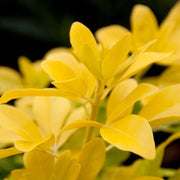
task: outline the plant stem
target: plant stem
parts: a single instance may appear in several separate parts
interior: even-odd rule
[[[99,106],[101,102],[101,98],[103,93],[104,87],[104,86],[101,81],[98,80],[97,83],[96,89],[94,97],[92,104],[91,111],[89,118],[89,120],[94,121],[96,121],[99,108]],[[85,137],[84,140],[84,144],[88,142],[91,138],[93,129],[93,127],[88,127],[86,131]]]

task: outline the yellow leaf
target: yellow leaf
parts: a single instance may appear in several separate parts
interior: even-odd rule
[[[101,28],[96,31],[95,35],[97,38],[97,39],[104,47],[109,49],[110,48],[120,40],[125,34],[129,32],[129,30],[119,25],[112,25],[105,27]]]
[[[89,44],[85,44],[83,50],[83,58],[84,56],[83,62],[90,72],[98,79],[102,79],[101,69],[100,64],[100,60],[95,57],[95,55],[92,50],[89,46]]]
[[[107,106],[107,115],[109,116],[113,111],[127,96],[137,87],[137,84],[136,80],[135,80],[131,78],[132,79],[128,79],[123,81],[116,86],[111,93],[108,99]]]
[[[24,151],[22,152],[27,152],[31,151],[37,147],[38,147],[43,150],[46,150],[50,148],[55,143],[55,139],[54,135],[50,134],[52,135],[50,135],[47,137],[43,139],[39,140],[30,141],[20,140],[15,141],[15,147],[19,150]]]
[[[163,72],[159,77],[159,80],[158,81],[159,85],[163,86],[167,86],[180,83],[180,66],[178,65],[174,65],[169,67],[164,71]]]
[[[30,88],[36,87],[37,88],[42,88],[47,86],[50,80],[46,73],[43,71],[40,65],[41,61],[37,61],[33,63],[27,58],[23,56],[22,56],[18,58],[18,62],[20,71],[22,73],[24,86]]]
[[[134,35],[135,41],[137,43],[137,47],[143,45],[149,41],[154,39],[156,38],[156,34],[158,29],[158,23],[155,16],[154,15],[150,8],[144,5],[135,5],[133,8],[130,19],[131,27],[133,35]]]
[[[53,86],[54,85],[62,91],[73,96],[77,97],[85,97],[87,98],[91,96],[94,90],[95,84],[95,80],[90,73],[86,67],[82,64],[78,62],[77,61],[70,53],[55,53],[57,54],[52,54],[47,57],[47,61],[46,59],[42,64],[43,67],[50,76],[54,78],[55,81],[52,82]]]
[[[81,107],[77,108],[71,111],[71,113],[67,119],[64,125],[65,128],[68,124],[70,124],[74,121],[81,119],[87,119],[87,115],[84,109],[84,107]],[[74,129],[67,131],[61,134],[60,138],[58,140],[57,146],[59,147],[63,145],[75,131],[75,129]]]
[[[178,0],[175,5],[172,7],[167,16],[164,20],[161,25],[161,28],[163,28],[163,27],[168,25],[173,22],[175,22],[174,25],[177,26],[173,28],[179,27],[178,26],[180,25],[180,16],[179,18],[180,13],[179,15],[180,9],[180,3]]]
[[[13,177],[17,180],[68,180],[76,180],[80,170],[80,166],[75,159],[72,159],[71,154],[72,153],[68,150],[60,154],[58,158],[52,155],[42,151],[40,151],[35,150],[25,154],[24,159],[25,169],[18,169],[11,172],[12,177]]]
[[[66,92],[60,91],[62,90],[52,88],[38,89],[28,88],[30,89],[17,89],[8,91],[1,96],[0,100],[0,104],[5,103],[13,99],[22,98],[20,97],[35,96],[58,96],[67,98],[77,102],[82,103],[84,99],[81,99],[74,96],[70,95]]]
[[[0,94],[1,94],[11,89],[23,88],[23,85],[21,77],[18,72],[8,67],[2,66],[0,66]]]
[[[132,49],[132,37],[130,33],[128,33],[117,42],[108,52],[105,56],[101,64],[102,72],[104,79],[107,80],[111,78],[120,72],[121,72],[128,67],[127,66],[132,62],[128,60],[128,54]]]
[[[36,180],[37,180],[36,177],[31,176],[30,174],[31,173],[24,169],[15,169],[17,170],[13,170],[11,173],[12,180],[23,180],[21,179],[26,180],[33,180],[31,179]]]
[[[21,139],[32,141],[35,140],[39,140],[42,138],[40,133],[37,127],[29,117],[21,111],[9,105],[0,105],[0,125],[1,127],[10,131],[20,136]]]
[[[34,115],[32,111],[32,106],[34,99],[34,97],[24,97],[19,99],[18,99],[14,102],[14,106],[19,109],[25,113],[32,119],[34,119]]]
[[[79,160],[79,164],[80,162],[81,168],[80,173],[77,180],[94,180],[97,175],[101,169],[103,165],[105,158],[105,146],[104,142],[101,138],[97,138],[90,141],[86,144],[85,144],[80,153]]]
[[[81,168],[79,163],[76,161],[78,160],[72,159],[71,154],[71,152],[67,150],[67,151],[64,152],[60,154],[59,158],[57,160],[54,172],[55,178],[56,176],[55,180],[77,180],[78,174],[79,176],[80,168]]]
[[[11,148],[4,149],[0,149],[0,159],[3,158],[8,157],[14,155],[20,154],[23,153],[23,152],[19,150],[14,147],[9,147]]]
[[[1,127],[0,128],[0,142],[3,143],[12,143],[16,140],[20,138],[20,136],[8,130]]]
[[[50,97],[46,96],[48,97],[35,97],[33,105],[33,112],[35,116],[35,120],[45,136],[50,135],[48,134],[53,133],[55,136],[56,137],[58,133],[63,126],[66,120],[66,118],[72,109],[72,103],[67,99],[59,97]]]
[[[149,52],[145,52],[140,54],[135,57],[134,56],[135,60],[134,63],[128,68],[120,78],[119,81],[121,81],[130,77],[134,75],[141,70],[151,64],[160,60],[164,59],[168,57],[172,54],[172,52],[168,53],[163,53]]]
[[[35,177],[33,178],[41,180],[39,179],[45,180],[52,179],[52,176],[54,164],[54,158],[49,154],[45,152],[33,151],[29,152],[31,153],[26,153],[24,157],[24,164],[27,170],[29,170],[31,175],[30,177]],[[30,178],[27,179],[30,180]]]
[[[180,133],[176,133],[171,136],[165,141],[159,145],[158,146],[156,149],[156,155],[155,159],[151,160],[145,159],[138,159],[128,166],[120,166],[118,169],[117,173],[115,173],[112,180],[114,180],[119,179],[117,178],[131,180],[136,177],[144,177],[148,176],[152,177],[156,176],[161,177],[165,175],[160,172],[161,170],[161,166],[164,154],[165,149],[167,146],[169,144],[175,140],[179,139],[180,137]]]
[[[63,53],[63,52],[61,53],[53,54],[49,55],[46,59],[48,60],[44,60],[42,63],[42,66],[45,71],[54,79],[57,81],[61,81],[74,78],[74,77],[78,76],[79,70],[80,72],[78,63],[76,60],[70,53]]]
[[[163,124],[170,121],[172,117],[172,119],[173,121],[176,116],[179,116],[178,111],[179,113],[180,94],[179,96],[180,89],[180,85],[179,84],[171,86],[165,88],[161,90],[150,99],[147,103],[141,110],[138,114],[144,117],[151,123],[153,127]]]
[[[70,41],[73,48],[73,49],[77,55],[77,56],[81,58],[80,60],[82,61],[86,60],[84,58],[84,46],[87,45],[89,46],[89,48],[96,59],[92,59],[92,63],[94,61],[99,61],[99,52],[97,44],[95,39],[93,35],[89,29],[84,25],[79,22],[74,22],[71,27],[70,32]]]
[[[48,58],[50,55],[64,52],[68,52],[71,53],[72,49],[71,48],[63,47],[57,47],[53,48],[46,52],[43,58],[44,59],[48,59]]]
[[[95,121],[85,120],[78,120],[74,121],[70,124],[69,124],[62,129],[59,134],[60,135],[65,132],[73,129],[87,127],[102,127],[102,124]]]
[[[66,92],[68,94],[79,97],[87,97],[88,99],[87,94],[87,90],[88,88],[82,79],[78,78],[74,78],[69,80],[63,81],[55,81],[51,83],[56,86],[56,87],[62,91]]]
[[[105,125],[100,129],[101,135],[106,141],[112,144],[121,150],[130,151],[143,157],[149,159],[153,159],[155,156],[155,147],[152,130],[146,119],[140,116],[136,115],[130,115],[123,118],[122,118],[117,121]]]
[[[120,102],[119,103],[109,115],[107,121],[107,122],[111,122],[114,121],[123,116],[125,111],[133,105],[134,105],[135,102],[151,95],[157,92],[158,90],[158,88],[157,87],[150,84],[142,83],[139,85],[129,94]],[[109,105],[111,105],[110,103]]]
[[[179,120],[180,116],[180,103],[176,104],[169,108],[164,111],[161,112],[155,116],[153,118],[149,119],[149,124],[150,122],[151,127],[156,127],[164,124],[167,123],[177,120]]]

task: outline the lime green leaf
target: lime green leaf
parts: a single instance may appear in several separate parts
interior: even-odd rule
[[[160,176],[160,169],[164,154],[164,153],[166,146],[175,140],[180,138],[180,133],[177,133],[171,136],[165,141],[158,146],[156,150],[156,156],[154,160],[141,160],[140,159],[139,164],[136,168],[136,171],[135,175],[136,177],[143,176]],[[161,174],[162,176],[164,175],[162,174]]]
[[[155,156],[155,148],[152,130],[146,119],[137,115],[130,115],[123,118],[122,118],[117,121],[105,125],[100,129],[101,135],[106,141],[112,144],[116,147],[122,150],[129,151],[133,152],[145,158],[149,159],[153,159]]]
[[[169,179],[170,180],[179,180],[180,178],[180,169],[178,169],[174,176]]]
[[[112,166],[116,166],[121,164],[126,160],[129,158],[130,154],[130,152],[126,151],[122,151],[118,149],[115,147],[113,147],[113,148],[106,152],[106,157],[104,165],[104,167]]]
[[[162,178],[153,176],[142,176],[144,177],[139,177],[132,180],[164,180]]]
[[[83,179],[90,180],[94,180],[97,175],[102,167],[103,164],[105,159],[105,146],[104,142],[101,138],[97,138],[90,141],[86,144],[84,146],[81,151],[79,158],[79,162],[81,166],[80,174],[79,175],[78,180],[85,180]]]
[[[132,180],[135,176],[136,170],[139,165],[139,161],[138,160],[134,162],[132,163],[134,164],[127,166],[121,166],[115,170],[117,171],[112,175],[112,179],[111,180],[123,179],[128,180]]]

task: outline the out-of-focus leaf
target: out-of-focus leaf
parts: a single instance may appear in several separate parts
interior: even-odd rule
[[[136,102],[157,92],[158,90],[159,89],[155,86],[149,84],[143,83],[141,84],[132,90],[132,92],[125,97],[121,102],[119,102],[112,112],[108,117],[107,122],[112,122],[121,117],[122,117],[123,113],[129,108]],[[107,104],[109,105],[113,104],[111,103],[112,104]]]
[[[174,176],[169,179],[170,180],[179,180],[180,178],[180,169],[178,169]]]
[[[10,172],[16,168],[22,168],[23,166],[22,156],[20,155],[16,155],[18,156],[14,156],[3,159],[0,160],[0,179],[2,179],[8,176]],[[15,179],[10,179],[9,176],[7,180],[13,180]]]
[[[50,79],[49,77],[42,68],[41,65],[41,61],[35,61],[33,64],[27,57],[21,56],[18,59],[19,68],[21,73],[22,73],[23,81],[24,86],[28,88],[42,88],[47,87],[48,83],[49,85]]]
[[[23,86],[21,78],[18,72],[8,67],[2,66],[0,66],[0,94],[1,94],[11,89],[16,89],[23,88]]]
[[[125,160],[127,160],[130,155],[130,152],[126,151],[122,151],[114,147],[107,152],[106,153],[106,157],[104,165],[105,168],[110,166],[114,166],[122,164]]]
[[[63,126],[66,120],[66,118],[72,109],[72,103],[68,100],[64,98],[56,97],[35,97],[33,105],[33,113],[34,111],[36,121],[44,134],[46,135],[44,136],[50,135],[48,134],[53,133],[55,136],[56,137],[60,130]]]
[[[66,126],[74,121],[81,119],[86,119],[86,115],[85,111],[83,107],[78,107],[80,108],[77,108],[71,111],[71,112],[69,116],[66,120],[64,124],[64,128]],[[57,146],[59,147],[63,145],[68,140],[72,134],[74,135],[73,133],[77,130],[74,129],[66,132],[65,132],[62,134],[61,135],[58,141]],[[79,136],[79,140],[77,138],[77,141],[75,140],[76,143],[79,144],[77,143],[81,138]],[[82,139],[84,137],[82,134]]]
[[[117,172],[114,176],[114,180],[119,177],[121,177],[125,179],[130,180],[133,178],[144,176],[152,176],[163,177],[168,175],[171,176],[175,173],[174,172],[168,173],[166,173],[166,169],[167,168],[163,168],[163,172],[161,169],[161,165],[163,158],[165,149],[167,146],[169,144],[175,140],[180,138],[180,133],[176,133],[168,138],[168,139],[159,145],[156,150],[156,155],[155,159],[151,160],[143,159],[139,159],[135,161],[132,165],[128,166],[121,166]],[[168,169],[167,169],[168,172],[170,170]]]
[[[178,84],[170,86],[169,86],[161,90],[156,94],[152,96],[152,97],[141,110],[139,113],[139,114],[147,119],[152,127],[156,127],[163,124],[179,119],[180,115],[179,113],[180,103],[180,95],[179,97],[180,85]]]
[[[120,166],[118,170],[116,170],[116,172],[112,175],[112,179],[111,180],[123,179],[130,180],[135,177],[134,175],[136,172],[136,168],[138,167],[139,163],[139,161],[135,161],[132,165],[128,166]]]
[[[154,14],[149,7],[142,5],[138,5],[134,6],[132,11],[130,19],[131,21],[131,26],[133,34],[137,44],[137,46],[140,46],[144,44],[153,39],[155,39],[158,28],[158,23]]]
[[[104,48],[110,48],[120,40],[125,34],[129,32],[129,30],[119,25],[112,25],[98,29],[95,33],[95,37],[96,36],[98,41],[103,44]]]
[[[130,63],[127,59],[128,52],[130,52],[132,48],[132,36],[130,33],[126,33],[119,41],[119,42],[112,47],[105,56],[101,64],[102,72],[104,80],[107,80],[114,77],[115,76],[119,73],[123,71]],[[122,45],[123,43],[123,47]]]
[[[163,179],[158,177],[152,176],[142,176],[144,177],[139,177],[132,180],[163,180]]]
[[[90,141],[86,144],[85,143],[84,147],[83,147],[79,157],[79,162],[81,166],[80,174],[79,175],[78,180],[94,180],[97,175],[102,167],[105,159],[105,146],[104,142],[101,138],[97,138]]]
[[[23,177],[23,180],[51,180],[65,180],[63,179],[72,180],[76,180],[79,173],[80,167],[80,166],[76,160],[71,158],[71,153],[69,150],[65,151],[58,156],[60,157],[56,157],[52,155],[42,151],[37,151],[35,150],[25,154],[24,159],[25,169],[18,169],[11,172],[12,176],[17,180],[21,180]]]

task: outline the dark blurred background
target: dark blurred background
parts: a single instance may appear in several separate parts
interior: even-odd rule
[[[69,41],[69,31],[71,24],[75,21],[79,21],[87,26],[94,32],[101,27],[113,24],[119,24],[129,28],[129,18],[132,7],[136,4],[144,4],[150,7],[155,14],[159,22],[163,20],[170,9],[178,0],[113,0],[75,0],[71,1],[65,0],[0,0],[0,42],[1,46],[0,55],[0,65],[6,65],[17,69],[17,58],[22,55],[26,56],[33,61],[41,59],[46,52],[53,47],[62,46],[70,46]]]

